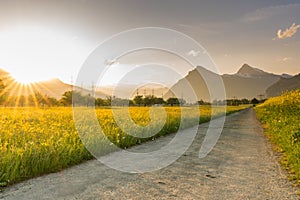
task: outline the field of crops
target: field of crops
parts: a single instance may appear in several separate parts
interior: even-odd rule
[[[72,108],[66,108],[58,107],[56,108],[0,108],[0,185],[5,186],[23,180],[46,173],[58,171],[69,166],[94,158],[86,149],[76,129],[74,121]],[[208,106],[201,106],[200,110],[192,107],[164,107],[158,108],[165,113],[164,118],[159,115],[152,114],[148,107],[130,107],[129,112],[127,108],[97,108],[94,112],[103,131],[110,141],[120,147],[124,148],[141,143],[148,140],[152,140],[162,135],[175,132],[180,128],[185,128],[203,122],[209,121],[211,117],[211,108]],[[149,137],[134,137],[125,133],[124,129],[134,132],[136,136],[143,133],[146,129],[138,129],[135,131],[136,126],[132,125],[127,125],[128,118],[124,117],[121,121],[116,121],[113,116],[113,112],[117,113],[121,116],[129,113],[130,119],[136,123],[132,123],[149,129],[145,132],[157,129],[157,133]],[[96,140],[97,145],[96,148],[99,148],[100,139],[97,134],[91,134],[84,137],[85,143],[92,147]],[[226,114],[243,109],[248,106],[229,106]],[[212,116],[221,115],[224,109],[221,107],[213,111]],[[99,151],[104,154],[112,150],[101,145]],[[88,124],[81,124],[83,129],[86,128],[87,132],[94,132]],[[182,113],[185,113],[183,126],[179,126]]]
[[[300,91],[294,91],[282,95],[282,96],[269,99],[263,104],[256,107],[257,116],[263,123],[266,130],[265,132],[270,141],[275,144],[275,149],[278,151],[283,153],[281,160],[282,165],[289,171],[291,175],[290,178],[296,180],[300,185],[300,116]]]

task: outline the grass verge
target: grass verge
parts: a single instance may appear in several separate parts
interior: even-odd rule
[[[289,174],[289,179],[295,181],[299,187],[300,183],[300,116],[300,91],[294,91],[283,94],[282,96],[271,98],[264,103],[256,107],[255,110],[259,119],[262,123],[265,129],[265,134],[274,146],[275,151],[280,152],[282,155],[280,161],[284,169],[288,170]]]

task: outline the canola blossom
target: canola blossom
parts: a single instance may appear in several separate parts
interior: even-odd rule
[[[42,108],[22,108],[0,108],[0,187],[44,174],[59,171],[65,168],[93,158],[82,142],[76,129],[74,122],[72,108],[68,107]],[[140,126],[146,126],[151,122],[154,126],[149,128],[155,128],[156,123],[161,126],[163,122],[162,128],[155,134],[149,137],[137,137],[130,135],[123,131],[122,125],[116,123],[113,114],[112,108],[108,107],[96,108],[95,112],[100,125],[107,138],[114,144],[124,149],[141,143],[149,140],[153,140],[163,135],[176,132],[180,128],[181,109],[185,112],[189,113],[184,120],[189,123],[185,123],[185,128],[197,125],[194,123],[200,123],[209,121],[212,117],[216,117],[222,115],[223,108],[215,109],[213,113],[210,106],[200,106],[200,109],[191,107],[164,107],[166,114],[166,119],[162,119],[158,117],[151,120],[149,116],[149,107],[121,107],[117,108],[121,115],[129,111],[131,120]],[[227,106],[226,114],[244,109],[249,106]],[[99,144],[101,138],[97,138],[97,134],[91,134],[88,138],[90,147],[95,143]],[[112,150],[108,148],[104,147],[99,150],[104,155]],[[87,130],[91,128],[87,123],[86,126]],[[126,126],[126,122],[123,122],[123,126]],[[135,133],[136,136],[143,133]],[[129,131],[134,132],[134,130]]]
[[[293,92],[288,92],[278,97],[271,98],[264,103],[256,107],[256,112],[258,117],[262,122],[266,130],[265,133],[266,135],[273,144],[275,144],[275,150],[283,154],[280,161],[284,168],[288,169],[290,173],[290,178],[297,180],[298,184],[300,184],[300,116],[300,91],[291,91]]]

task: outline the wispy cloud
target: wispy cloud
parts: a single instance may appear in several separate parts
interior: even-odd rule
[[[285,57],[281,60],[284,62],[288,61],[292,59],[291,57]]]
[[[200,51],[198,51],[192,50],[188,52],[187,55],[195,57],[199,55]]]
[[[285,62],[289,61],[293,59],[292,57],[284,57],[277,60],[279,62]]]
[[[287,28],[284,32],[282,29],[279,29],[277,32],[277,39],[284,39],[289,38],[296,34],[298,29],[299,27],[300,29],[300,25],[296,25],[294,22],[291,26],[292,27]]]
[[[255,22],[263,20],[268,19],[277,15],[283,15],[283,16],[290,12],[296,12],[300,8],[300,4],[298,3],[294,4],[290,4],[273,6],[262,8],[256,10],[252,12],[245,14],[241,19],[242,22]]]

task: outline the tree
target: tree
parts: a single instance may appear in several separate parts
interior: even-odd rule
[[[202,100],[197,101],[198,105],[210,105],[211,103],[210,102],[206,102],[201,99]]]
[[[60,101],[64,106],[68,106],[72,105],[72,97],[73,91],[67,91],[62,95],[62,99],[61,97]]]
[[[155,100],[155,104],[157,104],[161,105],[166,103],[163,98],[155,98],[154,102]]]
[[[180,103],[178,99],[179,98],[172,97],[168,99],[167,100],[167,104],[172,106],[175,105],[179,105]]]
[[[106,100],[105,101],[107,106],[111,106],[112,104],[113,99],[115,99],[115,96],[111,97],[113,96],[106,96]]]
[[[48,105],[51,106],[58,106],[59,104],[58,100],[57,99],[52,97],[48,97]]]
[[[202,99],[197,102],[199,106],[200,105],[204,105],[205,103]]]
[[[34,95],[37,102],[36,102],[38,105],[39,106],[45,107],[43,106],[47,105],[48,102],[47,101],[48,98],[40,93],[38,92],[37,91]]]
[[[129,104],[129,100],[127,99],[115,98],[111,101],[111,105],[114,106],[128,106]]]
[[[133,100],[135,104],[141,106],[139,105],[143,104],[143,97],[140,95],[136,96],[135,96]]]
[[[249,104],[251,102],[249,100],[244,98],[244,99],[241,100],[241,103],[244,104]]]
[[[18,100],[18,105],[22,107],[24,107],[26,102],[26,99],[24,95],[21,95]]]
[[[255,105],[259,103],[259,101],[255,98],[254,98],[251,100],[251,104]]]
[[[150,96],[146,96],[144,99],[144,105],[146,106],[150,106],[155,104],[155,97],[152,95],[148,95]]]
[[[75,104],[78,105],[86,105],[85,99],[79,92],[73,91],[67,91],[62,95],[62,99],[61,97],[60,102],[65,106],[71,106],[69,105],[75,106]]]
[[[95,105],[98,106],[107,106],[106,101],[104,99],[100,98],[96,98],[95,101]]]

